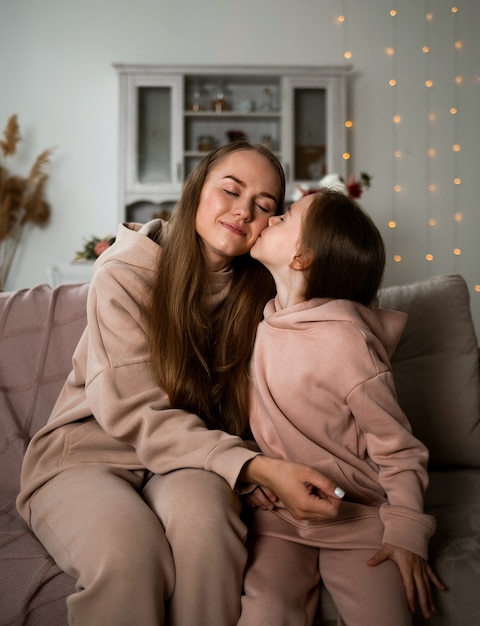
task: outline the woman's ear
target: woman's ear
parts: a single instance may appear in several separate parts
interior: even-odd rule
[[[295,270],[303,271],[309,268],[313,262],[314,258],[314,254],[312,249],[308,248],[303,251],[296,254],[290,263],[289,267]]]

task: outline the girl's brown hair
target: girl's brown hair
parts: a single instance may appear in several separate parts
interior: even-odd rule
[[[189,175],[174,213],[167,240],[159,259],[158,269],[152,291],[149,312],[149,335],[152,365],[159,384],[167,392],[172,406],[192,412],[200,416],[210,428],[218,428],[237,435],[245,434],[248,423],[248,365],[252,350],[257,326],[261,318],[265,302],[274,295],[274,283],[268,271],[248,254],[233,258],[231,265],[233,275],[229,293],[212,317],[202,304],[202,298],[209,291],[208,278],[202,244],[195,227],[197,210],[202,189],[208,174],[227,155],[241,150],[255,151],[265,157],[277,171],[279,180],[279,200],[275,213],[282,213],[285,190],[284,172],[278,159],[266,148],[243,141],[239,141],[226,145],[207,155]]]
[[[304,216],[303,231],[300,246],[302,250],[309,249],[313,252],[313,261],[305,273],[306,285],[305,298],[322,297],[352,300],[369,306],[374,300],[382,280],[385,264],[385,252],[384,245],[380,232],[372,220],[355,201],[341,193],[329,189],[316,195]]]

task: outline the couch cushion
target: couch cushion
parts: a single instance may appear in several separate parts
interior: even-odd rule
[[[480,616],[478,592],[480,588],[480,497],[480,469],[467,469],[430,472],[430,481],[425,500],[425,510],[435,517],[437,522],[437,530],[430,543],[431,564],[439,577],[446,586],[447,591],[441,592],[434,590],[434,599],[437,611],[434,618],[427,620],[418,615],[414,620],[415,626],[447,626],[480,624]]]
[[[388,287],[381,290],[379,300],[380,307],[408,312],[409,316],[405,332],[391,360],[400,404],[409,418],[415,434],[429,448],[431,464],[450,465],[480,466],[480,384],[477,340],[471,315],[468,288],[463,278],[458,275],[442,275],[403,286]]]
[[[18,492],[20,469],[25,449],[31,437],[47,420],[62,386],[72,366],[72,354],[86,323],[86,300],[88,284],[76,285],[64,285],[52,290],[48,285],[12,292],[0,292],[0,499],[0,511],[3,504],[10,508],[8,500]]]
[[[0,515],[0,624],[31,626],[66,626],[68,622],[66,598],[75,591],[75,580],[62,571],[49,555],[45,549],[28,528],[15,509],[8,512],[4,510]]]
[[[58,626],[67,624],[66,597],[75,591],[75,581],[61,570],[30,531],[15,509],[15,499],[18,492],[20,471],[25,448],[33,434],[47,421],[60,390],[72,366],[72,354],[86,323],[86,300],[88,284],[61,286],[53,290],[46,285],[9,293],[0,293],[0,562],[0,624],[23,624],[27,626],[40,626],[44,624]]]

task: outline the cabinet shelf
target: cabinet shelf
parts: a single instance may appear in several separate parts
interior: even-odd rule
[[[184,112],[184,117],[199,118],[211,118],[215,119],[230,118],[247,118],[268,119],[270,118],[275,119],[281,117],[281,111],[252,111],[230,110],[218,112],[212,111],[192,111],[188,110]]]

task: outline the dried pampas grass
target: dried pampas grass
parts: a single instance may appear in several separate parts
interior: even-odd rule
[[[0,290],[4,289],[16,252],[25,229],[29,224],[41,227],[47,225],[50,219],[50,206],[44,198],[45,185],[48,179],[45,170],[50,161],[53,149],[47,149],[38,156],[33,164],[28,177],[10,175],[5,165],[0,164]],[[0,142],[0,152],[4,160],[16,153],[17,147],[22,138],[20,132],[17,115],[11,115],[4,132],[4,137]]]

